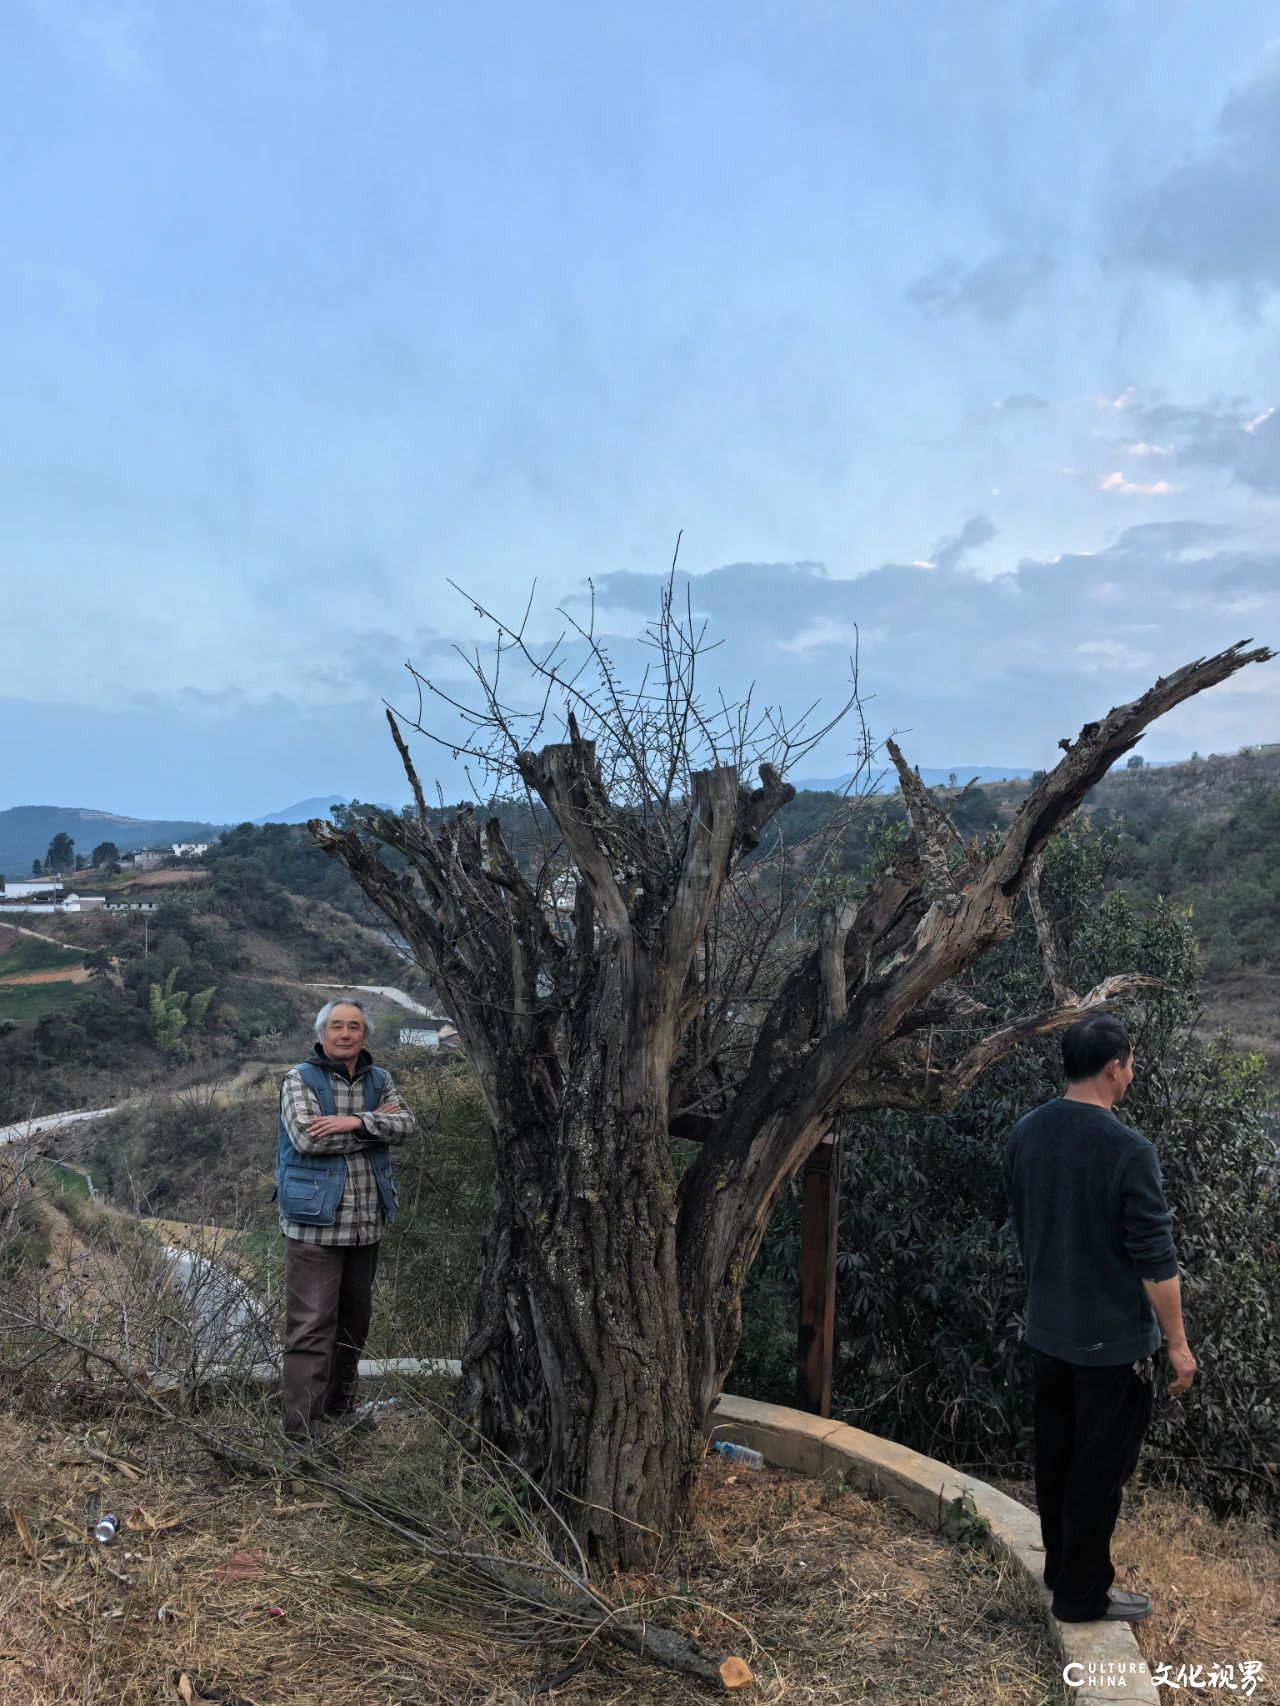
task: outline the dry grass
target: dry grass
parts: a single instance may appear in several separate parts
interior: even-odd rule
[[[1149,1593],[1152,1600],[1151,1618],[1134,1628],[1139,1646],[1153,1669],[1162,1663],[1176,1674],[1179,1665],[1201,1665],[1206,1676],[1212,1663],[1239,1665],[1248,1658],[1261,1663],[1266,1680],[1251,1697],[1255,1703],[1280,1701],[1280,1539],[1259,1519],[1218,1521],[1180,1490],[1136,1485],[1127,1490],[1112,1549],[1118,1587]],[[1026,1483],[1000,1482],[1001,1488],[1034,1509],[1034,1496]]]
[[[1113,1547],[1118,1585],[1150,1591],[1153,1601],[1152,1617],[1136,1631],[1141,1648],[1152,1665],[1209,1665],[1259,1660],[1269,1681],[1253,1697],[1254,1701],[1280,1701],[1280,1543],[1260,1520],[1216,1523],[1206,1511],[1180,1494],[1143,1488],[1127,1500]]]
[[[178,1701],[177,1679],[187,1676],[194,1696],[251,1706],[339,1706],[547,1700],[656,1706],[706,1698],[694,1685],[608,1649],[593,1646],[586,1665],[548,1695],[534,1690],[574,1658],[505,1641],[493,1607],[477,1604],[473,1616],[433,1596],[432,1566],[394,1538],[372,1531],[321,1493],[277,1482],[236,1480],[177,1440],[125,1420],[94,1426],[49,1406],[38,1420],[27,1403],[22,1415],[0,1412],[0,1478],[7,1508],[0,1531],[0,1703],[57,1706],[70,1702],[135,1706]],[[613,1584],[616,1593],[670,1595],[661,1615],[749,1657],[759,1681],[748,1698],[767,1702],[941,1701],[1002,1706],[1052,1699],[1053,1666],[1034,1601],[984,1555],[954,1552],[890,1507],[777,1471],[732,1473],[716,1462],[703,1475],[693,1519],[653,1580]],[[392,1490],[413,1479],[422,1419],[404,1415],[358,1450],[361,1479]],[[86,1537],[86,1502],[94,1495],[128,1521],[113,1547],[99,1548]]]
[[[50,969],[0,977],[0,987],[18,987],[57,983],[83,984],[89,980],[90,974],[82,965],[60,969]]]

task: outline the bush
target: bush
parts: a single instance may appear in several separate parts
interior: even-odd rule
[[[1069,977],[1082,990],[1116,970],[1148,970],[1168,981],[1159,997],[1126,1011],[1138,1061],[1134,1087],[1118,1113],[1156,1143],[1175,1220],[1188,1332],[1203,1373],[1187,1400],[1158,1403],[1145,1458],[1148,1472],[1170,1473],[1220,1514],[1253,1509],[1280,1517],[1280,1193],[1258,1059],[1196,1036],[1198,959],[1188,917],[1161,904],[1140,920],[1123,894],[1101,901],[1113,842],[1084,830],[1062,838],[1052,847],[1043,891]],[[847,1133],[839,1239],[834,1409],[847,1420],[957,1465],[1016,1472],[1029,1466],[1032,1431],[1029,1355],[1019,1340],[1026,1289],[1002,1194],[1003,1145],[1017,1117],[1060,1091],[1058,1044],[1022,1050],[985,1076],[955,1116],[924,1119],[888,1112],[863,1118]],[[734,1390],[787,1402],[793,1380],[799,1197],[794,1186],[778,1205],[745,1304],[743,1355],[734,1371]],[[1000,1015],[1049,1001],[1026,909],[1011,941],[978,967],[972,990]]]
[[[20,1275],[31,1273],[45,1266],[51,1250],[51,1243],[43,1212],[38,1202],[29,1195],[24,1195],[13,1207],[12,1217],[0,1210],[0,1280],[6,1288],[15,1284]]]
[[[392,1057],[391,1064],[398,1089],[417,1117],[419,1134],[393,1153],[401,1210],[384,1243],[378,1278],[384,1294],[374,1321],[378,1343],[391,1355],[458,1356],[465,1338],[480,1272],[483,1235],[490,1208],[494,1175],[491,1133],[481,1093],[468,1067],[457,1061],[410,1062]]]

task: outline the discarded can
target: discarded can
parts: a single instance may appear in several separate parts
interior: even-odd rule
[[[747,1468],[762,1469],[766,1463],[761,1453],[753,1449],[725,1440],[715,1440],[711,1448],[726,1460]]]
[[[98,1520],[93,1529],[93,1537],[100,1543],[105,1545],[113,1543],[119,1530],[120,1524],[119,1519],[115,1514],[107,1513]]]
[[[386,1413],[390,1409],[396,1407],[397,1401],[395,1397],[381,1400],[372,1400],[361,1404],[351,1414],[361,1417],[371,1417]]]

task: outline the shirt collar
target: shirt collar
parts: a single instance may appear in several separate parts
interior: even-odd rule
[[[354,1064],[354,1070],[350,1072],[340,1063],[330,1059],[325,1052],[322,1044],[318,1041],[314,1044],[313,1055],[316,1062],[331,1073],[353,1082],[363,1074],[372,1064],[372,1057],[367,1049],[362,1048]]]

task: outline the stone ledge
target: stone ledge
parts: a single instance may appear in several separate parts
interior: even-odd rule
[[[1076,1665],[1085,1685],[1061,1689],[1061,1698],[1085,1706],[1124,1700],[1139,1706],[1159,1706],[1160,1695],[1129,1626],[1121,1623],[1060,1624],[1049,1611],[1050,1596],[1042,1581],[1043,1555],[1038,1518],[1025,1507],[984,1482],[902,1446],[859,1429],[784,1407],[722,1394],[710,1420],[707,1434],[756,1448],[773,1465],[812,1475],[837,1470],[867,1496],[888,1497],[934,1529],[944,1529],[952,1501],[967,1495],[988,1527],[988,1549],[1013,1561],[1023,1571],[1043,1602],[1050,1633],[1065,1665]]]

